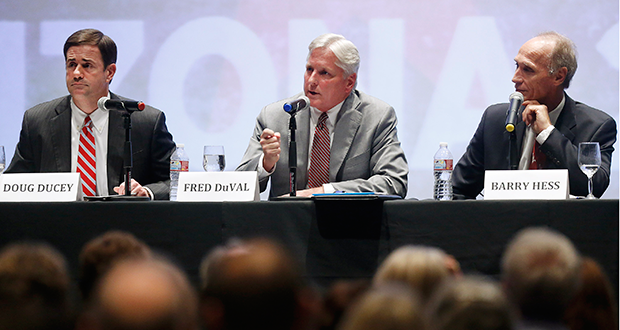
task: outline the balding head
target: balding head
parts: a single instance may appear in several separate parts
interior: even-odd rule
[[[112,329],[121,330],[127,329],[154,330],[161,330],[168,329],[172,330],[197,329],[197,299],[185,275],[176,267],[170,263],[159,260],[128,260],[119,263],[110,270],[102,280],[96,291],[90,310],[92,316],[99,328],[108,330]]]

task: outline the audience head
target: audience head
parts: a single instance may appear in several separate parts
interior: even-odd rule
[[[79,287],[84,299],[88,299],[97,282],[116,262],[129,258],[143,259],[150,258],[151,254],[150,248],[143,242],[130,233],[119,231],[110,231],[89,241],[83,248],[79,257]]]
[[[323,312],[322,314],[321,329],[328,330],[335,329],[339,322],[345,310],[362,295],[364,294],[371,285],[371,281],[364,279],[360,279],[356,280],[339,280],[333,283],[323,297]]]
[[[255,239],[244,242],[238,242],[231,246],[216,249],[206,257],[201,268],[201,310],[204,321],[208,329],[244,329],[255,328],[278,329],[291,329],[299,319],[298,315],[303,284],[302,273],[294,260],[280,245],[265,239]]]
[[[372,330],[376,329],[395,330],[410,330],[425,329],[425,325],[419,301],[411,288],[402,283],[389,283],[376,286],[360,297],[345,313],[338,328],[341,330]]]
[[[93,295],[84,313],[78,322],[77,330],[198,330],[198,304],[197,297],[186,276],[179,268],[167,261],[159,259],[126,259],[116,264],[106,273],[93,291]]]
[[[577,293],[571,302],[565,313],[564,319],[570,330],[581,330],[594,329],[605,330],[618,329],[618,319],[616,302],[611,284],[607,276],[595,260],[584,256],[582,263],[581,272],[581,285]]]
[[[580,256],[569,239],[560,233],[544,228],[526,228],[518,233],[514,239],[510,242],[504,254],[502,262],[502,281],[509,299],[517,305],[523,317],[527,319],[557,321],[561,320],[565,309],[575,293],[579,283]]]
[[[513,328],[513,314],[511,306],[500,287],[495,283],[485,279],[476,277],[467,277],[443,282],[433,295],[427,306],[427,312],[430,330],[466,330],[470,329],[483,330],[509,330]]]
[[[452,257],[440,249],[432,247],[422,246],[410,246],[401,247],[391,253],[378,269],[373,280],[375,284],[379,284],[394,281],[400,281],[406,283],[419,293],[423,303],[427,301],[435,289],[445,278],[460,275],[460,268],[457,261]]]
[[[41,243],[16,243],[7,246],[0,251],[0,328],[16,330],[53,329],[70,329],[72,325],[72,302],[70,296],[70,280],[65,259],[59,252],[49,245]]]

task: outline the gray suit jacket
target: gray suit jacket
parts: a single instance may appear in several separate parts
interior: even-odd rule
[[[554,169],[569,169],[570,194],[577,196],[586,196],[588,191],[587,177],[580,171],[577,158],[579,142],[594,141],[599,142],[601,151],[601,166],[593,178],[593,194],[600,197],[607,188],[609,181],[613,145],[616,140],[616,123],[612,117],[601,111],[575,101],[565,94],[566,101],[563,109],[555,125],[555,129],[541,147],[547,158],[545,168]],[[505,129],[505,121],[508,104],[497,104],[489,107],[484,113],[479,125],[464,154],[455,167],[453,174],[453,190],[456,198],[475,198],[484,189],[484,170],[509,170],[509,157],[508,152],[509,134]],[[521,151],[526,126],[519,114],[515,130],[516,134],[517,150]]]
[[[355,90],[345,101],[340,111],[335,125],[330,157],[330,182],[336,190],[351,192],[374,192],[404,196],[407,192],[407,183],[408,167],[405,156],[397,136],[397,119],[394,109],[383,101]],[[273,103],[263,108],[257,119],[255,130],[238,170],[248,171],[257,169],[262,150],[259,141],[263,129],[268,128],[281,133],[281,154],[274,173],[271,176],[271,186],[270,197],[277,197],[289,193],[289,167],[288,163],[289,137],[289,123],[290,115],[283,110],[283,105],[298,98],[301,94]],[[298,190],[305,189],[307,185],[307,172],[309,156],[309,150],[310,124],[310,111],[302,111],[296,115],[297,125],[296,137],[297,145],[297,171],[296,186]],[[268,179],[260,181],[261,191],[266,189]]]
[[[9,173],[71,172],[71,119],[70,96],[66,96],[34,106],[25,112],[19,139],[12,161],[5,172]],[[169,158],[175,147],[171,134],[167,130],[164,113],[147,105],[145,110],[136,112],[131,115],[132,123],[132,142],[133,164],[132,178],[152,190],[155,199],[169,199]],[[125,137],[122,114],[118,111],[110,111],[109,117],[107,170],[109,194],[116,195],[112,188],[124,181],[123,156]],[[116,95],[111,93],[112,99],[126,99]]]

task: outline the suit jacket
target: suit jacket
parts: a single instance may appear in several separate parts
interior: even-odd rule
[[[546,163],[545,168],[554,169],[569,169],[570,194],[577,196],[585,196],[588,192],[587,177],[581,171],[578,164],[578,147],[580,142],[599,142],[601,151],[601,166],[593,178],[593,194],[599,198],[608,187],[613,146],[616,140],[616,124],[613,118],[601,111],[575,101],[565,94],[565,104],[552,132],[546,141],[541,146],[541,150],[546,154]],[[484,170],[509,170],[509,162],[508,147],[510,134],[505,129],[506,112],[509,104],[498,104],[488,107],[483,115],[479,125],[464,154],[455,167],[453,174],[453,190],[456,198],[475,198],[480,193],[484,186]],[[519,114],[515,129],[516,135],[516,147],[520,157],[526,125]]]
[[[70,96],[66,96],[37,105],[25,112],[19,139],[12,161],[5,172],[14,173],[71,172],[71,117]],[[148,105],[143,111],[136,111],[131,115],[132,127],[133,178],[153,192],[155,199],[169,199],[169,158],[175,147],[171,134],[167,130],[164,113]],[[120,111],[109,111],[109,119],[107,168],[109,195],[116,195],[112,188],[124,181],[123,155],[125,138],[124,120]],[[126,99],[116,95],[111,93],[111,99]]]
[[[343,104],[336,121],[330,155],[330,182],[336,190],[351,192],[374,192],[397,195],[406,197],[408,168],[405,156],[397,136],[397,119],[394,109],[385,102],[355,90],[350,95]],[[290,115],[283,110],[283,105],[298,98],[300,94],[293,97],[273,103],[263,108],[257,119],[253,135],[243,158],[237,170],[257,170],[262,150],[259,141],[264,127],[281,133],[281,156],[271,177],[270,197],[277,197],[289,193],[289,167],[288,163],[289,137],[289,123]],[[302,111],[296,115],[297,168],[296,187],[300,190],[307,186],[308,177],[309,147],[310,128],[310,111]],[[260,181],[261,191],[266,189],[268,178]]]

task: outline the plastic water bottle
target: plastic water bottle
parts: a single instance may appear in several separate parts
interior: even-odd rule
[[[176,144],[176,149],[173,153],[170,158],[170,200],[175,201],[177,200],[177,196],[179,175],[180,172],[188,172],[189,168],[189,158],[184,150],[184,144]]]
[[[434,200],[453,200],[452,181],[453,159],[451,153],[448,148],[448,144],[445,142],[441,142],[439,149],[434,156]]]

